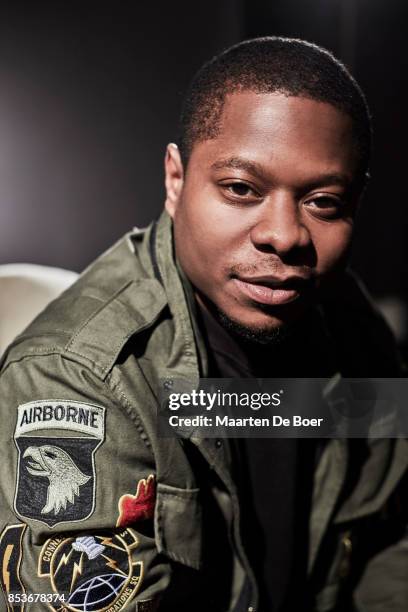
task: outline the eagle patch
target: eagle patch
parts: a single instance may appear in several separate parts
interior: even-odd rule
[[[15,511],[19,516],[41,522],[52,527],[64,522],[83,521],[92,515],[95,506],[96,476],[94,458],[95,452],[105,439],[105,408],[73,401],[44,400],[19,405],[14,439],[19,454],[17,480],[14,503]],[[73,436],[68,434],[82,434]]]

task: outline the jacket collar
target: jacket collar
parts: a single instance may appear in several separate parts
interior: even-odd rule
[[[168,360],[169,370],[174,370],[173,374],[177,377],[177,371],[181,378],[190,378],[192,382],[197,383],[200,376],[204,377],[208,375],[207,354],[204,341],[197,322],[195,299],[192,286],[176,260],[174,245],[172,220],[165,210],[160,217],[148,230],[145,241],[148,246],[152,272],[161,283],[167,296],[168,304],[174,323],[174,349]]]

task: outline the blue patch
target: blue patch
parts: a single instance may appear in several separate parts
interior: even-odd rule
[[[64,597],[65,603],[72,610],[80,612],[96,612],[113,610],[118,611],[126,606],[140,588],[143,572],[143,562],[134,560],[134,550],[138,544],[137,537],[131,529],[113,533],[89,534],[78,537],[68,537],[60,536],[48,540],[42,549],[39,562],[39,576],[50,580],[51,587],[57,595]]]

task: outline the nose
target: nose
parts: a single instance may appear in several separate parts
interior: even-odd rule
[[[273,251],[282,257],[294,251],[307,248],[311,243],[311,237],[308,229],[304,224],[301,217],[301,211],[298,203],[295,197],[288,192],[280,191],[269,197],[263,204],[259,212],[259,216],[250,233],[251,240],[255,247],[264,251]]]

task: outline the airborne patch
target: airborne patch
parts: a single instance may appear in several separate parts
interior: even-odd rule
[[[41,522],[52,527],[64,522],[83,521],[93,513],[95,504],[96,480],[94,457],[96,451],[105,439],[105,408],[73,401],[42,400],[19,405],[14,438],[19,454],[17,479],[14,503],[15,511],[19,516]],[[63,436],[61,432],[78,433],[81,436]]]
[[[134,550],[138,544],[137,537],[131,529],[115,533],[90,534],[78,537],[59,536],[46,541],[40,555],[38,567],[38,576],[49,580],[49,586],[44,587],[45,592],[50,586],[57,595],[64,596],[64,606],[50,607],[53,611],[68,610],[76,612],[118,612],[127,606],[140,588],[143,576],[143,562],[133,560]]]
[[[1,534],[0,539],[0,555],[1,575],[0,577],[2,589],[5,597],[8,612],[21,612],[25,605],[19,602],[14,603],[17,595],[23,595],[25,591],[20,575],[20,570],[22,559],[22,541],[25,530],[27,526],[24,524],[10,525],[5,528]]]

